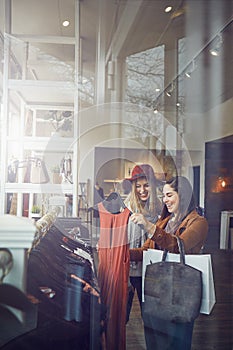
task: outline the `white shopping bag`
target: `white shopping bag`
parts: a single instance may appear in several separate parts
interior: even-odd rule
[[[216,301],[215,290],[212,267],[211,256],[210,254],[192,254],[188,255],[185,255],[185,263],[201,271],[202,271],[202,278],[203,286],[202,301],[200,313],[206,314],[210,314]],[[145,276],[146,266],[152,263],[158,262],[162,260],[163,251],[154,249],[149,249],[143,252],[143,258],[142,281],[142,293],[143,291],[142,300],[144,303],[144,282]],[[167,256],[166,261],[180,261],[180,255],[178,254],[168,253]]]

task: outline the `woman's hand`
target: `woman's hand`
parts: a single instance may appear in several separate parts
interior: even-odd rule
[[[131,215],[131,219],[135,224],[142,225],[147,232],[151,234],[154,234],[156,227],[156,225],[152,223],[145,218],[143,214],[139,213],[134,213]]]
[[[131,216],[131,220],[136,224],[143,225],[145,227],[147,225],[148,221],[143,215],[144,214],[137,213],[133,213]]]

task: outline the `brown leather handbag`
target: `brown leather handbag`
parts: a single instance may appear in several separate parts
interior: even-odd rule
[[[190,266],[185,264],[185,257],[183,241],[178,237],[177,237],[180,254],[180,262],[172,262],[166,261],[167,252],[169,251],[165,250],[161,262],[153,263],[147,265],[145,275],[143,313],[145,318],[150,317],[156,317],[163,320],[182,323],[191,322],[197,318],[200,311],[202,296],[202,272]]]

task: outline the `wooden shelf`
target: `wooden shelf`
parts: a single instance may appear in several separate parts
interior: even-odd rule
[[[45,193],[62,194],[60,193],[68,194],[72,194],[73,192],[73,185],[68,183],[62,184],[53,184],[49,183],[45,184],[41,184],[21,183],[5,183],[5,192],[8,193]]]
[[[105,181],[104,179],[104,182],[109,183],[121,183],[122,181],[123,180],[117,179],[113,179],[115,180],[110,179],[106,179]]]
[[[69,151],[69,152],[73,151],[72,146],[74,140],[73,138],[69,138],[56,136],[52,136],[50,137],[25,137],[23,142],[24,146],[24,149],[33,150],[43,151],[50,152],[64,152]]]

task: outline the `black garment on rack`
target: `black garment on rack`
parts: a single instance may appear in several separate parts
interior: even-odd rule
[[[70,237],[75,238],[73,239],[79,238],[87,242],[88,243],[90,242],[89,239],[90,238],[88,229],[79,217],[68,217],[70,218],[64,217],[58,217],[55,222],[54,224],[60,232],[61,232],[65,235],[67,235]]]
[[[58,218],[54,223],[46,234],[42,237],[37,245],[30,252],[28,263],[28,281],[27,279],[28,292],[39,300],[38,332],[44,330],[46,325],[54,329],[62,328],[60,334],[70,326],[72,334],[76,326],[76,340],[82,349],[101,349],[101,343],[100,337],[101,331],[101,321],[104,316],[103,308],[100,301],[101,300],[97,281],[92,248],[88,239],[84,240],[69,234],[65,229],[64,221]],[[55,343],[56,334],[53,334]],[[60,344],[62,343],[62,339],[60,339]]]
[[[26,294],[16,287],[7,283],[2,283],[0,286],[0,348],[16,337],[26,333],[37,327],[37,305],[32,303],[28,298]],[[21,311],[23,316],[21,320],[14,314],[13,310]]]

